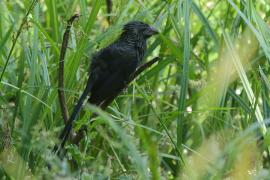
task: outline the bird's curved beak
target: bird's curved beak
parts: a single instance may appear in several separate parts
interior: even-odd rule
[[[152,35],[159,34],[159,31],[155,28],[152,26],[150,26],[149,30],[148,34],[149,32],[149,35]]]

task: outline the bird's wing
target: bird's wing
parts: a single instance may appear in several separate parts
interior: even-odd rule
[[[131,48],[120,46],[114,46],[103,52],[100,56],[100,63],[103,63],[97,66],[105,68],[101,70],[101,73],[95,73],[99,75],[96,80],[95,84],[93,87],[89,101],[91,104],[100,105],[103,101],[109,97],[115,92],[119,90],[119,88],[123,86],[124,82],[128,80],[130,74],[135,70],[137,65],[136,56],[136,52]]]

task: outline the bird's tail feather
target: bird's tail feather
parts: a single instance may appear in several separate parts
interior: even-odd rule
[[[87,96],[90,92],[93,86],[93,83],[89,82],[91,83],[88,82],[86,87],[81,96],[78,102],[73,110],[73,111],[68,121],[60,135],[59,138],[61,140],[61,144],[59,148],[62,149],[64,146],[70,134],[73,124],[73,122],[76,118],[83,105],[84,102],[87,97]],[[87,80],[90,81],[90,78]]]

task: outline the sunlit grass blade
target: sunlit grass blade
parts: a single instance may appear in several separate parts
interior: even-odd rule
[[[37,28],[38,28],[40,32],[38,32],[46,37],[46,41],[47,40],[50,42],[51,46],[54,50],[56,52],[57,58],[60,54],[59,47],[58,48],[57,42],[54,41],[52,37],[50,37],[50,36],[46,31],[44,28],[44,27],[41,26],[41,24],[33,19],[30,21],[33,22]]]
[[[258,105],[256,104],[255,103],[256,98],[255,97],[248,79],[243,66],[239,57],[232,42],[232,41],[229,36],[226,32],[223,32],[225,42],[227,47],[231,53],[232,60],[240,78],[242,82],[246,93],[248,97],[249,101],[253,108],[254,106],[255,108],[255,113],[257,120],[259,123],[261,127],[261,131],[263,135],[265,135],[267,131],[262,114]]]
[[[264,52],[268,58],[269,61],[270,59],[270,54],[269,45],[268,47],[267,42],[262,35],[262,32],[258,31],[248,19],[243,12],[240,11],[240,10],[232,0],[228,0],[228,1],[231,5],[237,12],[248,26],[255,35],[257,38],[264,51]],[[255,19],[260,28],[263,28],[261,22],[262,24],[262,22],[256,14],[255,17]],[[255,9],[253,9],[252,12],[255,12]],[[263,34],[265,34],[264,31]],[[266,25],[265,27],[267,27]]]
[[[58,42],[59,40],[59,23],[58,19],[57,6],[56,8],[57,4],[56,1],[52,0],[49,0],[45,1],[47,5],[49,11],[48,18],[49,16],[48,21],[50,23],[50,27],[52,27],[52,32],[53,32],[52,34],[55,41]]]
[[[190,51],[190,20],[189,22],[191,5],[192,1],[188,0],[184,1],[184,20],[185,24],[184,35],[184,52],[183,63],[181,79],[180,85],[181,87],[180,95],[178,105],[179,103],[179,116],[177,120],[177,148],[181,148],[183,143],[184,129],[184,120],[185,104],[188,86],[189,74]]]
[[[12,25],[4,36],[2,40],[0,42],[0,55],[5,45],[8,40],[8,39],[10,36],[14,27]]]
[[[0,83],[11,87],[15,89],[15,90],[19,90],[23,93],[27,95],[35,100],[36,100],[42,104],[49,109],[52,110],[50,106],[43,101],[37,97],[24,90],[21,89],[9,83],[1,81],[3,82]]]
[[[264,82],[268,90],[269,92],[270,90],[270,82],[267,77],[262,68],[260,67],[259,66],[259,71]]]
[[[75,78],[76,71],[77,71],[83,56],[85,50],[86,44],[87,46],[88,39],[83,37],[79,42],[75,53],[67,64],[65,73],[65,77],[69,77],[64,79],[68,79],[69,80],[65,83],[66,87],[71,87],[71,83],[74,82]],[[90,34],[92,29],[95,22],[95,20],[99,11],[101,7],[102,1],[95,1],[95,4],[94,2],[93,7],[91,13],[88,18],[87,22],[84,28],[84,32],[88,37]]]
[[[219,47],[219,42],[218,38],[216,34],[212,29],[209,23],[209,22],[198,7],[194,1],[192,3],[192,9],[193,11],[198,17],[202,23],[203,26],[205,27],[206,31],[214,42],[215,46],[215,47],[218,51]]]

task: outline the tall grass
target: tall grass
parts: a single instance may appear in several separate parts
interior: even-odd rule
[[[10,179],[38,178],[61,178],[104,179],[108,178],[145,179],[223,179],[227,178],[238,179],[265,179],[270,176],[269,159],[270,134],[268,129],[270,113],[269,99],[270,21],[270,3],[266,0],[257,1],[245,0],[192,0],[140,1],[130,0],[113,1],[113,12],[107,15],[105,1],[75,0],[66,0],[58,1],[48,0],[35,2],[31,0],[16,1],[0,1],[0,72],[1,76],[0,91],[0,177]],[[72,110],[85,85],[92,54],[115,40],[121,31],[122,25],[131,20],[138,19],[146,22],[158,28],[161,34],[150,39],[145,61],[157,56],[163,59],[140,76],[104,111],[89,105],[85,106],[76,122],[75,131],[83,125],[88,125],[88,131],[79,146],[69,143],[67,147],[67,156],[61,160],[51,152],[52,147],[58,142],[57,137],[64,124],[57,96],[57,83],[59,51],[67,20],[78,11],[81,15],[79,21],[75,23],[72,29],[65,61],[65,93],[68,109]],[[89,122],[92,112],[100,115],[93,119]],[[107,21],[107,16],[111,16],[111,25]],[[52,168],[48,170],[48,162]]]

